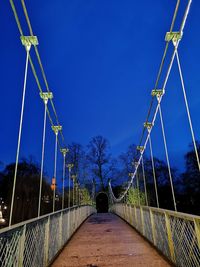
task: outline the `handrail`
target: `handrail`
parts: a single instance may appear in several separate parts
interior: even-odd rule
[[[200,216],[188,214],[162,209],[152,207],[131,205],[121,203],[112,205],[111,211],[121,217],[137,230],[137,231],[152,243],[158,250],[174,264],[181,267],[193,267],[200,266]]]
[[[96,212],[95,208],[90,205],[85,205],[81,206],[76,206],[45,215],[38,218],[31,219],[15,225],[11,227],[7,227],[0,231],[0,262],[1,266],[26,267],[45,266],[43,267],[49,266],[56,256],[87,217]]]

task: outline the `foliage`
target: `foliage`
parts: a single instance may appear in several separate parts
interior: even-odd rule
[[[130,188],[127,195],[127,204],[138,205],[145,205],[145,194],[136,188]]]
[[[82,188],[80,191],[81,195],[81,203],[79,204],[84,205],[90,204],[89,205],[93,204],[93,202],[90,196],[89,192],[86,188]]]

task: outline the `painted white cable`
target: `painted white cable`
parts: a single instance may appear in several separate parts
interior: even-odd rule
[[[57,161],[57,146],[58,136],[58,132],[56,132],[55,135],[55,149],[54,164],[54,176],[55,182],[53,190],[53,213],[55,210],[55,200],[56,184],[56,177]]]
[[[146,205],[149,206],[148,201],[147,192],[146,183],[146,179],[144,165],[143,154],[142,156],[142,161],[141,159],[142,164],[142,168],[143,178],[144,185],[145,195]]]
[[[16,182],[18,167],[19,156],[21,140],[21,136],[23,123],[24,107],[26,91],[26,84],[27,80],[28,64],[29,55],[29,51],[27,48],[26,53],[26,57],[25,72],[24,79],[23,92],[21,108],[20,123],[19,127],[18,140],[16,158],[15,167],[13,185],[12,196],[11,201],[11,205],[9,219],[9,227],[10,227],[12,223],[13,211],[14,200],[15,196]]]
[[[190,111],[187,98],[185,86],[183,77],[182,72],[181,66],[179,58],[178,51],[176,51],[176,57],[178,65],[179,72],[182,86],[182,89],[184,97],[185,104],[188,118],[190,128],[193,142],[194,147],[197,161],[199,172],[200,170],[200,162],[197,148],[196,143],[193,127],[192,121],[191,118]]]
[[[168,154],[168,150],[167,145],[165,132],[163,120],[161,106],[159,106],[159,110],[161,125],[163,138],[165,150],[166,157],[168,169],[169,176],[171,188],[173,200],[174,208],[176,212],[177,210],[176,201],[175,196],[173,182],[171,171],[170,163]]]
[[[155,168],[153,154],[152,144],[151,140],[151,136],[149,136],[149,142],[150,152],[151,158],[152,168],[154,183],[156,198],[157,207],[159,208],[159,201],[158,197],[157,184],[155,170]]]
[[[45,107],[44,114],[43,131],[43,134],[42,149],[41,167],[40,174],[40,182],[39,193],[38,210],[38,217],[40,216],[41,204],[41,200],[42,186],[43,176],[44,160],[45,145],[46,131],[46,122],[47,106],[47,102],[44,103]]]
[[[65,165],[66,155],[67,154],[63,153],[63,174],[62,189],[62,211],[64,208],[64,200],[65,188],[64,190],[65,182]]]

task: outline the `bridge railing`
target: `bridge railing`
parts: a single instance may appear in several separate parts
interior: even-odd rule
[[[34,219],[20,223],[11,227],[0,230],[0,266],[11,267],[21,266],[30,267],[30,266],[37,267],[48,266],[77,229],[86,218],[96,211],[93,206],[86,206],[76,207],[78,206],[72,208],[63,210]]]
[[[194,267],[195,266],[200,266],[200,216],[195,216],[187,214],[161,209],[143,206],[135,206],[123,204],[114,204],[110,210],[115,213],[121,217],[131,225],[147,239],[160,251],[172,262],[177,266],[185,267],[188,266]]]

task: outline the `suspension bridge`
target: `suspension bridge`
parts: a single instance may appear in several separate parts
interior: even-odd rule
[[[178,65],[178,72],[182,87],[184,101],[198,168],[200,172],[200,164],[197,146],[187,96],[187,90],[185,86],[181,60],[178,51],[179,46],[184,40],[184,31],[192,2],[192,0],[188,0],[179,28],[174,29],[176,20],[180,5],[180,0],[177,1],[170,28],[165,37],[166,44],[154,88],[151,93],[151,101],[146,119],[143,124],[142,135],[137,147],[137,160],[133,161],[134,171],[130,176],[127,186],[119,197],[114,196],[112,181],[109,182],[108,192],[96,192],[93,186],[91,202],[84,202],[81,198],[81,186],[78,182],[76,176],[72,174],[73,164],[66,162],[68,149],[65,145],[65,140],[54,102],[53,93],[49,88],[48,82],[39,52],[39,41],[33,30],[30,18],[24,0],[21,0],[21,5],[27,26],[28,32],[23,29],[19,13],[16,8],[14,1],[10,0],[10,3],[26,56],[25,63],[24,80],[15,167],[8,225],[0,230],[0,260],[1,266],[23,266],[27,267],[52,266],[132,266],[200,266],[200,217],[194,215],[179,212],[177,205],[176,196],[170,162],[170,156],[168,152],[167,140],[162,112],[162,100],[165,96],[169,77],[174,65]],[[40,99],[44,104],[44,110],[42,140],[40,177],[37,207],[38,205],[37,217],[17,224],[13,224],[13,219],[19,160],[26,94],[26,87],[29,67],[30,67],[39,90]],[[173,201],[173,210],[165,210],[160,206],[158,187],[154,161],[152,132],[155,127],[160,127],[162,134],[165,151],[171,194],[167,197]],[[52,191],[52,212],[42,216],[41,208],[46,136],[46,128],[47,118],[51,125],[51,129],[55,136],[53,175],[51,187]],[[149,146],[152,168],[156,203],[156,207],[150,207],[147,188],[144,156]],[[56,210],[57,158],[59,152],[63,158],[62,205],[60,210]],[[138,172],[142,172],[143,185],[145,200],[145,205],[141,205],[139,196],[137,205],[130,204],[127,197],[135,181],[138,191],[140,193]],[[64,202],[66,169],[68,169],[68,191],[69,197],[67,209]],[[163,73],[165,77],[162,86],[160,80]],[[170,53],[170,62],[166,61],[166,55]],[[69,201],[72,194],[73,204]],[[1,213],[0,220],[3,221]]]

